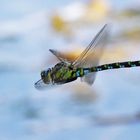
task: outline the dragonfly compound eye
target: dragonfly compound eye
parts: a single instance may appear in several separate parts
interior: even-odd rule
[[[48,76],[48,73],[52,70],[49,68],[48,70],[44,71],[41,72],[41,75],[42,79]]]
[[[44,71],[41,72],[41,76],[42,80],[46,75],[46,72]]]

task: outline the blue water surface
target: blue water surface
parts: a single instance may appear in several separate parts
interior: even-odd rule
[[[0,36],[0,140],[66,140],[78,140],[76,139],[85,140],[85,139],[92,140],[101,140],[105,139],[110,140],[123,140],[140,139],[139,129],[140,131],[140,123],[115,125],[107,126],[96,125],[94,118],[99,116],[122,115],[126,115],[133,114],[139,110],[140,104],[139,100],[140,96],[139,91],[140,75],[139,68],[135,68],[131,70],[126,70],[102,72],[98,74],[94,85],[90,88],[97,93],[98,99],[95,101],[89,100],[89,103],[73,94],[77,91],[76,85],[80,88],[80,80],[60,87],[43,91],[38,91],[34,88],[34,84],[40,77],[40,71],[45,68],[49,67],[51,63],[46,66],[46,64],[53,56],[49,53],[48,49],[52,48],[63,49],[67,42],[61,35],[56,35],[52,32],[49,22],[50,13],[56,8],[60,8],[71,3],[67,0],[54,1],[38,0],[29,0],[31,1],[23,0],[19,1],[15,0],[11,1],[5,0],[0,2],[0,24],[4,26],[0,28],[1,31]],[[129,6],[129,1],[121,2],[115,2],[111,1],[112,5],[125,7],[126,2]],[[40,19],[35,19],[33,15],[39,14],[42,15]],[[86,90],[80,90],[81,93],[89,92]],[[44,23],[44,17],[46,18]]]

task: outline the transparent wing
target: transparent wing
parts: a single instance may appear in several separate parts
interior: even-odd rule
[[[35,83],[34,86],[36,89],[41,90],[53,88],[58,86],[60,85],[49,83],[51,84],[45,84],[41,78],[40,80]]]
[[[71,62],[67,59],[65,58],[63,54],[55,50],[49,49],[50,52],[54,55],[62,62],[70,64]]]
[[[74,66],[78,67],[81,63],[84,63],[82,62],[86,59],[84,58],[87,57],[89,52],[90,54],[92,49],[92,51],[94,51],[93,48],[95,48],[101,40],[105,40],[102,38],[106,36],[105,33],[107,33],[107,25],[106,23],[103,27],[97,34],[93,39],[88,46],[81,54],[73,63],[73,67]]]
[[[106,23],[103,27],[97,34],[93,39],[86,49],[82,52],[80,56],[73,62],[73,66],[78,68],[79,67],[85,68],[86,67],[90,67],[97,66],[102,55],[103,51],[105,47],[104,47],[107,41],[108,35],[108,27],[107,29],[108,25]],[[87,75],[83,77],[82,76],[82,81],[83,81],[91,85],[94,81],[96,76],[96,73],[92,73]]]

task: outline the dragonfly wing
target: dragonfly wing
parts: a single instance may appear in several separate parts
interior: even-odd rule
[[[42,79],[41,79],[35,83],[34,86],[36,89],[40,90],[49,89],[59,86],[58,84],[52,84],[54,83],[46,84],[44,83]]]
[[[73,66],[77,68],[80,67],[84,68],[97,66],[99,63],[99,61],[102,55],[103,51],[105,47],[104,47],[107,41],[108,37],[108,27],[107,29],[108,25],[106,23],[103,27],[97,34],[93,39],[86,49],[82,52],[80,56],[73,62]],[[95,79],[96,75],[96,73],[92,73],[90,74],[85,75],[87,76],[82,77],[82,81],[84,81],[89,84],[92,85]]]
[[[96,73],[93,74],[91,73],[87,74],[86,76],[82,77],[81,76],[81,81],[84,82],[85,82],[90,85],[92,85],[94,82],[96,77]]]
[[[49,49],[50,52],[54,55],[62,62],[69,64],[72,63],[67,59],[66,59],[62,53],[52,49]]]

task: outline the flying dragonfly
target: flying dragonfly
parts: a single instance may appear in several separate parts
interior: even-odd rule
[[[60,62],[58,63],[53,67],[46,70],[43,70],[41,73],[41,79],[35,83],[35,88],[39,89],[43,89],[48,87],[52,87],[58,85],[66,84],[66,83],[74,81],[78,78],[81,78],[81,81],[83,81],[90,85],[92,85],[94,82],[96,76],[96,72],[105,70],[123,68],[127,68],[140,66],[140,61],[135,61],[119,62],[101,65],[98,65],[101,56],[108,38],[108,26],[106,23],[102,28],[96,35],[92,40],[88,46],[86,48],[73,62],[65,58],[63,54],[62,56],[62,53],[55,50],[50,49],[49,51],[58,58]]]

